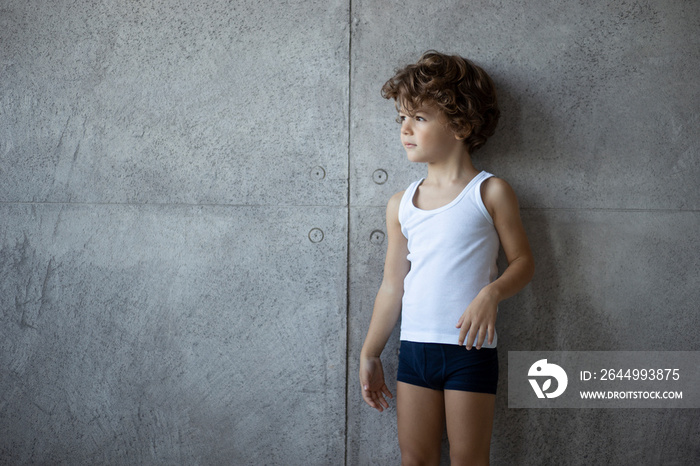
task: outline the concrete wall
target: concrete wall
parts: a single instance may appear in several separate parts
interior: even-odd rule
[[[492,464],[692,464],[700,455],[698,410],[513,410],[507,408],[507,350],[700,350],[698,307],[700,300],[700,164],[698,152],[700,5],[696,2],[553,2],[302,0],[280,2],[216,1],[109,2],[0,0],[0,464],[397,464],[398,458],[394,410],[379,415],[362,404],[357,383],[357,359],[382,271],[384,208],[387,198],[424,172],[421,166],[409,166],[399,144],[393,106],[379,97],[379,89],[395,67],[413,61],[427,48],[463,54],[483,65],[497,82],[503,115],[497,134],[476,156],[476,164],[507,179],[517,191],[538,267],[531,286],[501,306],[499,329],[501,372],[492,453]],[[392,339],[384,355],[390,374],[395,370],[397,341]]]

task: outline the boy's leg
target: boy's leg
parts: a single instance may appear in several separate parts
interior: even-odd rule
[[[492,394],[471,392],[455,390],[445,390],[444,394],[448,437],[450,446],[451,466],[466,465],[474,465],[485,466],[489,464],[489,458],[494,411],[496,396]]]
[[[402,466],[415,465],[438,465],[440,460],[441,446],[445,420],[445,405],[443,392],[401,382],[397,382],[397,411],[399,444],[401,452]]]

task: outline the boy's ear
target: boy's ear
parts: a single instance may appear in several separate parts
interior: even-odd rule
[[[462,141],[466,139],[472,133],[471,128],[467,128],[457,133],[455,133],[455,138]]]
[[[471,125],[466,125],[461,127],[458,131],[455,131],[455,138],[460,141],[463,141],[469,137],[472,133],[473,130],[474,132],[474,127]]]

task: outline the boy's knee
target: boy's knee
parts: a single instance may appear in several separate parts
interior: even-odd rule
[[[440,461],[440,451],[434,452],[430,452],[420,451],[402,448],[401,451],[401,466],[438,466]]]
[[[450,447],[450,462],[451,466],[489,466],[489,452],[487,451],[478,450],[461,448],[454,448]]]

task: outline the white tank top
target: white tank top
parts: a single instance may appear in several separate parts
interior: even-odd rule
[[[416,207],[413,201],[417,189],[424,179],[414,182],[405,191],[400,204],[398,216],[402,232],[408,241],[410,268],[404,282],[404,294],[402,302],[401,340],[430,343],[457,344],[460,331],[455,325],[470,303],[482,288],[497,278],[498,271],[496,263],[500,242],[492,220],[481,198],[481,183],[493,175],[482,170],[452,202],[435,210],[423,210]],[[493,344],[488,345],[486,338],[482,347],[495,348],[498,336],[494,336]]]

